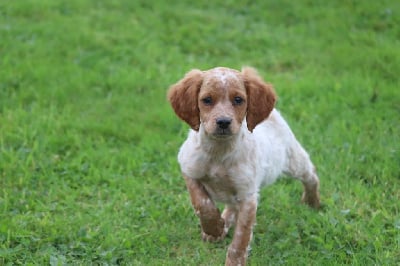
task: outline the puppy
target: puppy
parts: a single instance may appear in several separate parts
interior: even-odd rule
[[[229,68],[218,67],[206,71],[192,70],[181,80],[169,88],[168,98],[176,114],[191,127],[188,137],[181,147],[178,155],[178,159],[194,210],[200,221],[203,241],[221,241],[226,235],[230,227],[235,226],[233,238],[227,252],[225,265],[246,265],[247,249],[251,240],[255,222],[259,191],[261,187],[271,184],[282,174],[289,175],[301,181],[304,187],[302,201],[314,208],[320,207],[319,190],[319,180],[314,167],[307,153],[296,139],[286,122],[274,107],[276,96],[272,86],[264,82],[254,69],[246,67],[240,72]],[[214,202],[221,202],[225,204],[225,208],[221,215]]]

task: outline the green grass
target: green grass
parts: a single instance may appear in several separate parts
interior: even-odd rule
[[[176,118],[166,100],[166,89],[192,68],[206,69],[217,66],[239,68],[244,65],[255,66],[265,78],[274,84],[279,96],[278,107],[289,122],[296,135],[310,153],[319,171],[323,209],[317,212],[299,204],[301,185],[293,180],[283,180],[262,191],[249,265],[394,265],[400,261],[400,2],[395,0],[387,1],[216,1],[78,1],[28,0],[24,1],[1,1],[0,9],[0,265],[104,265],[222,265],[232,235],[219,244],[203,243],[176,160],[177,151],[189,128]]]

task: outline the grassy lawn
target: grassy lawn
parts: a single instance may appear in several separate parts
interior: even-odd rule
[[[173,114],[165,95],[168,88],[192,68],[208,69],[217,66],[240,68],[245,65],[256,67],[264,78],[273,83],[279,96],[278,107],[316,164],[321,181],[322,210],[314,211],[299,203],[302,190],[299,182],[284,179],[262,191],[249,265],[397,265],[400,257],[400,0],[369,1],[272,1],[187,1],[106,0],[92,1],[17,0],[0,2],[0,265],[222,265],[232,236],[218,244],[202,243],[197,219],[194,215],[175,156],[189,128]]]

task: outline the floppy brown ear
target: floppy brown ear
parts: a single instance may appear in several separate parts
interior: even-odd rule
[[[275,104],[276,99],[276,95],[274,91],[273,86],[264,82],[255,69],[249,67],[245,67],[242,69],[242,73],[247,94],[248,101],[247,106],[247,115],[246,117],[248,130],[252,132],[255,126],[267,118],[273,109]]]
[[[200,118],[198,106],[198,96],[199,90],[202,84],[203,78],[203,72],[197,69],[194,69],[186,74],[184,78],[173,85],[170,88],[167,95],[169,101],[178,117],[180,118],[190,125],[192,129],[198,131],[200,124]]]

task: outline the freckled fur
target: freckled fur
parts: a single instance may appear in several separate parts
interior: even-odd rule
[[[171,87],[168,97],[173,108],[178,116],[192,127],[177,156],[196,213],[199,217],[202,230],[202,238],[207,241],[215,241],[223,239],[231,226],[236,226],[232,242],[227,252],[226,265],[246,265],[247,249],[250,243],[255,222],[259,191],[262,186],[271,184],[282,174],[290,175],[300,180],[304,186],[303,201],[314,208],[319,208],[319,180],[309,156],[296,139],[286,122],[274,107],[276,96],[272,85],[265,83],[253,68],[244,68],[241,72],[227,68],[216,68],[205,71],[192,70],[180,81]],[[229,127],[222,129],[217,122],[220,118],[231,119]],[[216,201],[225,203],[226,207],[221,216],[215,204]],[[212,99],[212,104],[205,104],[203,100],[206,96]],[[235,96],[244,100],[241,104],[235,104]]]

